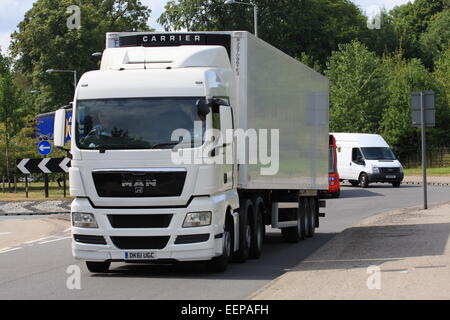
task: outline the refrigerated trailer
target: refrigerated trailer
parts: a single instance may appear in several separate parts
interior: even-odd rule
[[[71,151],[70,190],[75,199],[71,206],[73,242],[72,249],[74,257],[86,261],[88,269],[93,272],[107,272],[112,262],[147,263],[173,263],[187,261],[204,261],[217,271],[224,271],[229,261],[245,262],[247,258],[260,258],[266,227],[279,228],[284,241],[295,242],[313,236],[323,213],[318,209],[326,205],[319,198],[319,191],[328,189],[328,139],[329,79],[247,32],[229,32],[165,33],[108,33],[100,70],[88,72],[80,79],[74,98]],[[58,110],[55,119],[55,144],[62,147],[63,122],[65,110]]]

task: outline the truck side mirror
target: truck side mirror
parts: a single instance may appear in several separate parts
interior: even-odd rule
[[[210,112],[211,111],[209,106],[204,99],[199,99],[196,104],[197,110],[197,112],[200,118],[204,121],[206,118],[206,117]]]
[[[58,148],[62,148],[65,146],[66,120],[66,110],[62,109],[60,109],[56,111],[54,121],[54,146]]]

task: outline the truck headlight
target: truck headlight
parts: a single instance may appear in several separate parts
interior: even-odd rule
[[[377,174],[381,173],[380,172],[378,167],[372,167],[373,173]]]
[[[98,225],[95,218],[93,214],[89,213],[72,212],[72,224],[74,227],[85,228],[98,228]]]
[[[211,219],[212,213],[210,212],[193,212],[187,214],[183,224],[183,228],[198,227],[211,225]]]

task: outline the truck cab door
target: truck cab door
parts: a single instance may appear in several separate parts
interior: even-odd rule
[[[234,149],[235,144],[234,142],[233,119],[232,108],[229,106],[220,106],[219,110],[220,116],[220,128],[222,139],[221,143],[222,143],[220,155],[224,161],[222,167],[224,188],[227,190],[233,188],[234,176],[234,164],[235,162],[233,158],[235,154]]]

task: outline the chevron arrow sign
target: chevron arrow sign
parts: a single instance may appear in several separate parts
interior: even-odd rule
[[[23,174],[38,173],[68,173],[70,165],[70,158],[57,158],[31,159],[25,158],[23,159],[17,159],[17,168],[19,172]]]

